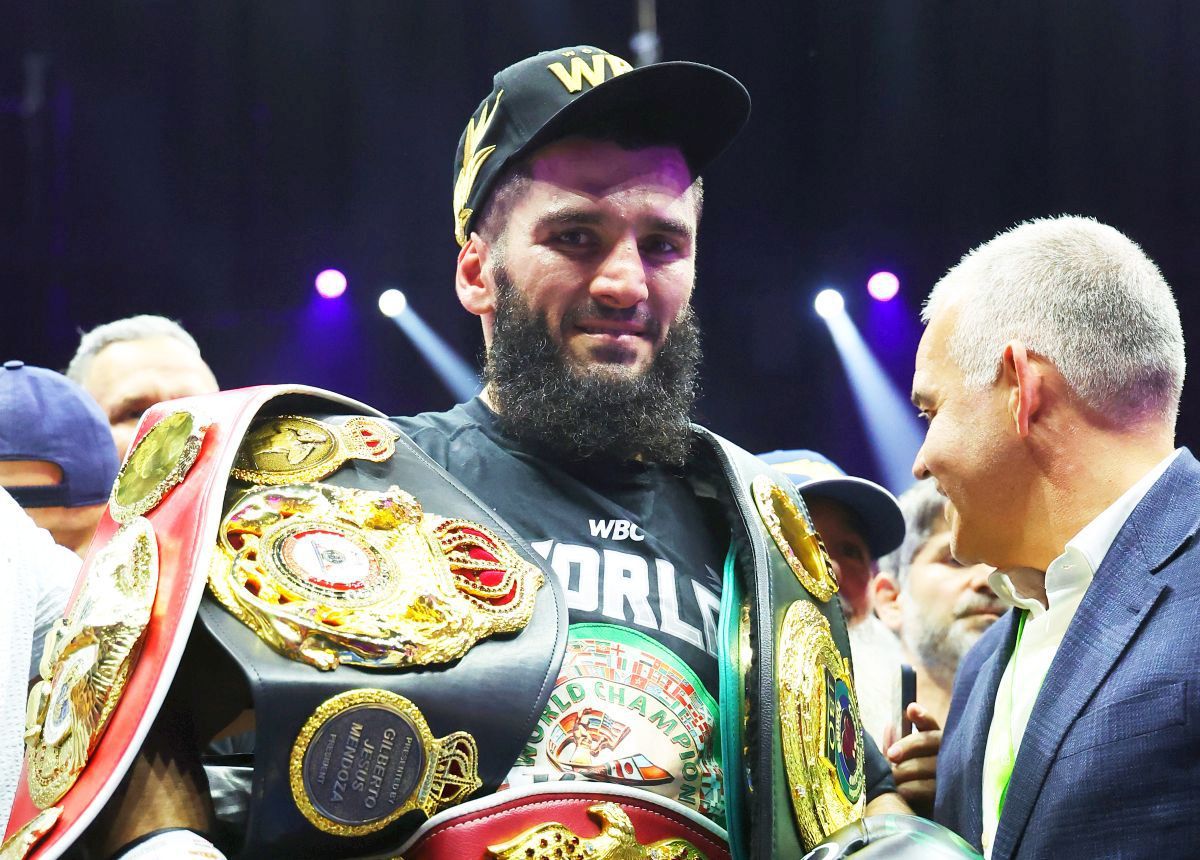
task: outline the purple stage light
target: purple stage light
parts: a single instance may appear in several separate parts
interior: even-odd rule
[[[347,278],[341,271],[334,269],[327,269],[320,272],[315,279],[315,287],[317,291],[323,298],[332,299],[340,297],[345,291],[347,287]]]
[[[889,301],[895,297],[899,290],[899,279],[895,274],[885,271],[881,271],[872,275],[867,282],[867,289],[871,296],[878,301],[884,302]]]

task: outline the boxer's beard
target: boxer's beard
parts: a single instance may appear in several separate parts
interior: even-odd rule
[[[683,465],[690,451],[689,417],[698,391],[697,370],[701,357],[699,330],[689,306],[675,322],[647,370],[632,375],[595,363],[579,366],[551,336],[545,315],[535,312],[501,266],[493,270],[497,289],[493,336],[483,373],[503,431],[523,443],[536,445],[557,460],[621,462],[637,458],[672,466]],[[628,320],[632,314],[592,304],[572,311],[569,317]],[[662,322],[646,319],[647,333],[656,337]]]

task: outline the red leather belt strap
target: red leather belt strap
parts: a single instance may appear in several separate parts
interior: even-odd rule
[[[569,791],[556,790],[536,794],[504,792],[488,798],[492,803],[471,802],[469,810],[440,821],[434,820],[417,838],[416,842],[401,851],[405,860],[490,860],[493,856],[487,847],[509,842],[541,825],[559,824],[586,843],[610,831],[610,826],[590,810],[601,804],[615,804],[629,818],[637,842],[644,846],[668,839],[684,839],[710,860],[730,860],[727,844],[716,832],[646,793],[622,794],[582,789]]]

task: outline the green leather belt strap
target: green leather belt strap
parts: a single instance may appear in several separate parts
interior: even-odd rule
[[[720,613],[718,666],[719,670],[719,725],[727,828],[731,854],[737,860],[748,856],[745,800],[747,777],[743,753],[744,683],[741,672],[740,634],[741,588],[737,572],[735,547],[731,543],[724,565]]]

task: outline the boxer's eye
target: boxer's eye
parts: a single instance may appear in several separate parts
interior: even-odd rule
[[[563,247],[572,248],[586,248],[595,245],[595,237],[590,231],[579,229],[572,229],[557,232],[551,238],[552,243]]]
[[[654,236],[642,240],[639,244],[640,251],[645,255],[663,258],[671,258],[680,256],[682,252],[680,245],[666,237]]]

